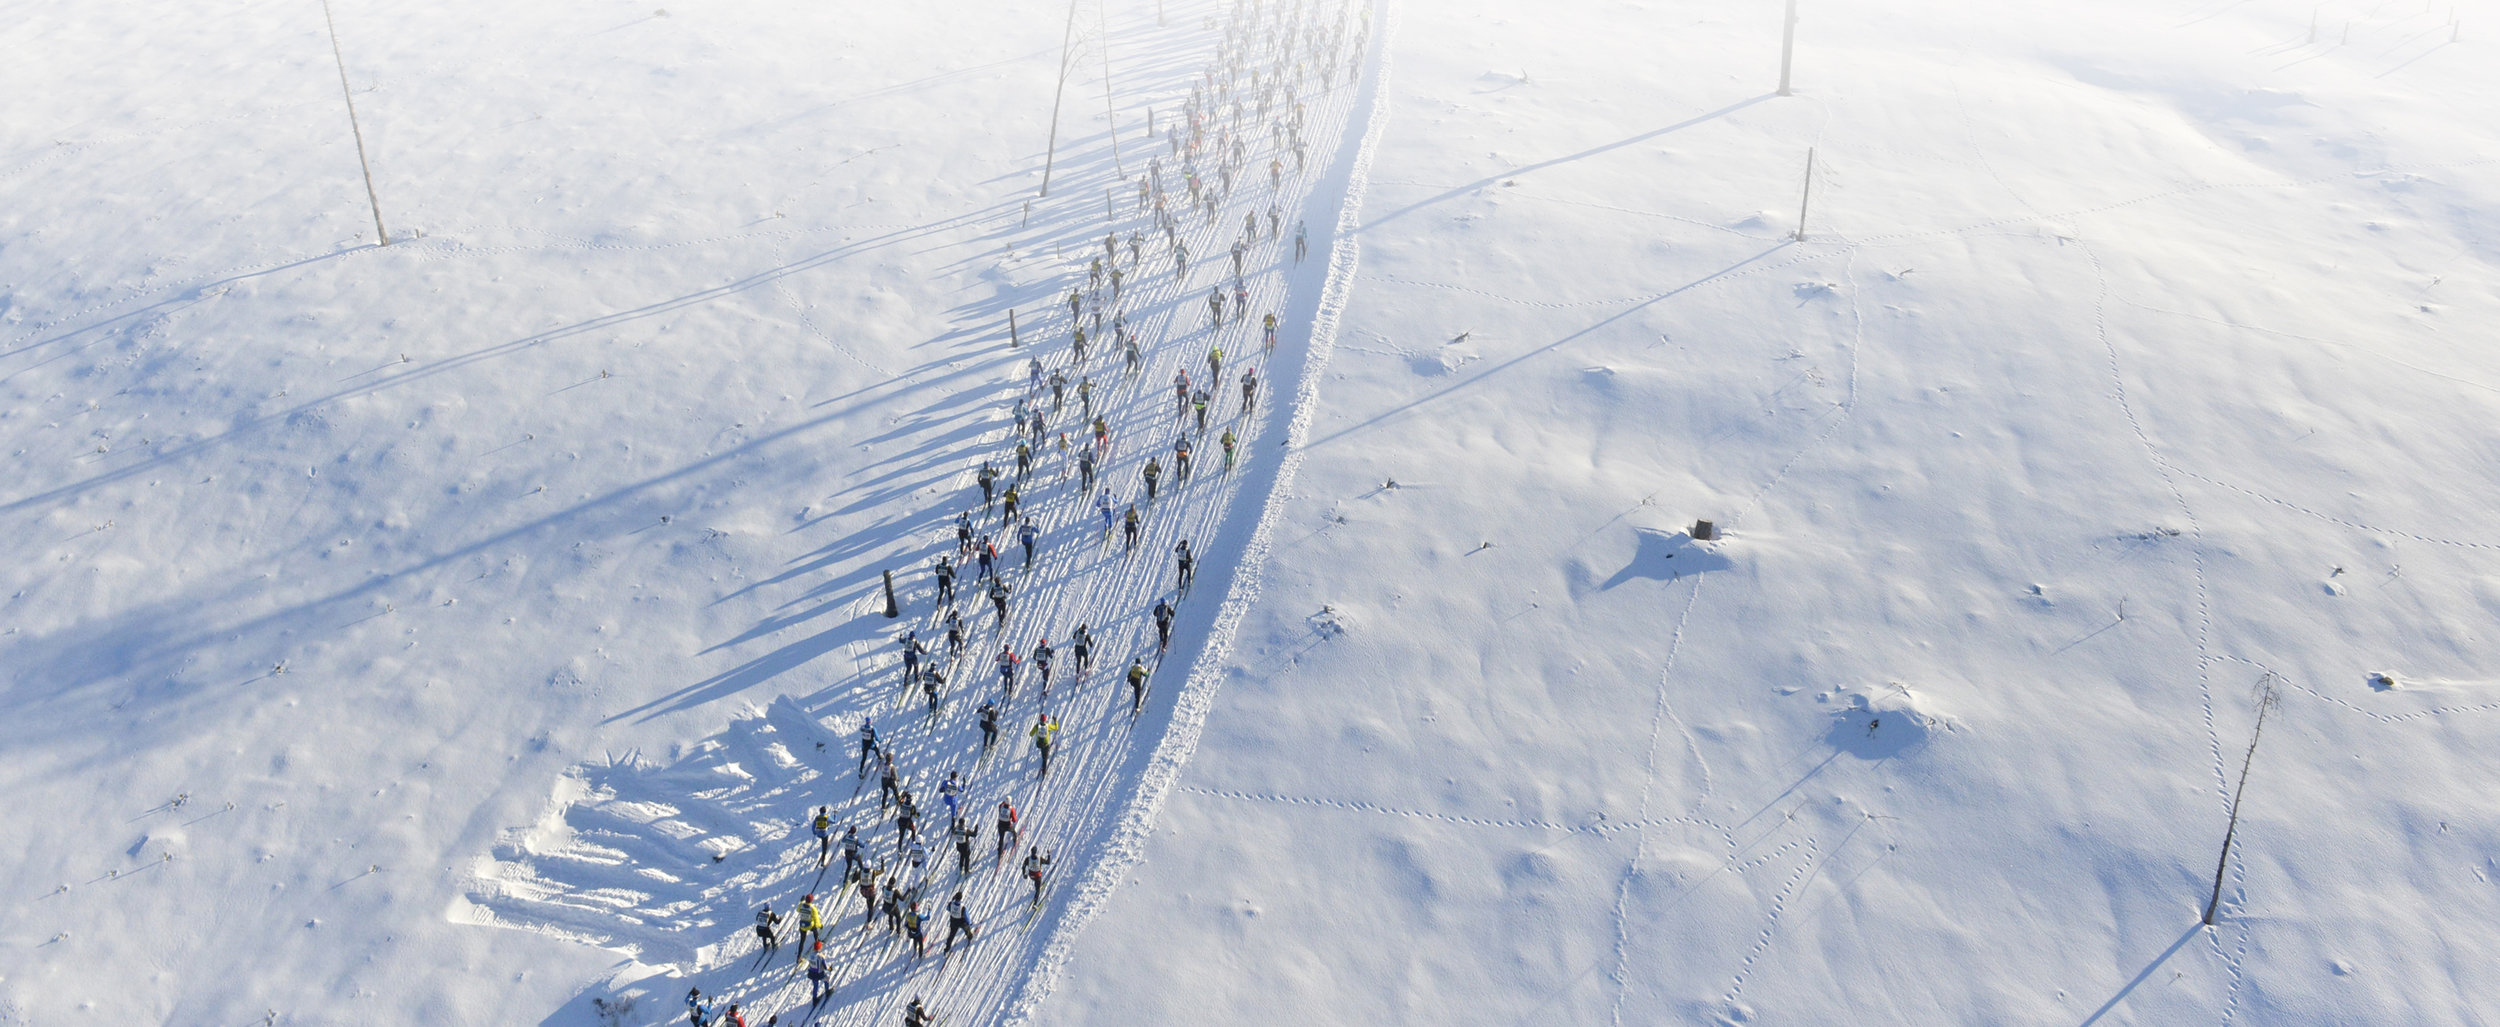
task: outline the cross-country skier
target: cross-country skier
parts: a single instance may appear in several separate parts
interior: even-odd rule
[[[1223,457],[1223,470],[1229,472],[1234,466],[1235,458],[1236,438],[1231,430],[1227,429],[1223,434],[1220,440]]]
[[[1073,653],[1075,665],[1075,673],[1080,679],[1089,671],[1092,640],[1088,624],[1080,623],[1073,633]]]
[[[1003,691],[1007,698],[1012,699],[1014,692],[1016,670],[1021,658],[1007,645],[1002,644],[1001,649],[995,660]]]
[[[813,833],[819,844],[819,867],[826,865],[830,862],[832,841],[830,830],[831,822],[829,815],[829,807],[820,806],[810,825]]]
[[[936,563],[935,572],[939,602],[943,605],[951,605],[953,597],[956,572],[954,567],[946,556],[941,555]]]
[[[1127,673],[1127,679],[1132,691],[1132,714],[1133,718],[1142,708],[1142,698],[1149,673],[1142,663],[1142,658],[1133,658],[1132,664]]]
[[[993,579],[989,594],[995,608],[997,622],[1002,628],[1008,615],[1008,607],[1009,589],[1003,579]]]
[[[867,765],[871,754],[880,751],[872,718],[864,717],[859,736],[859,757],[855,778],[864,779]]]
[[[1038,905],[1041,900],[1044,888],[1047,869],[1053,860],[1051,856],[1042,852],[1036,843],[1029,851],[1023,865],[1024,873],[1033,884],[1034,892],[1033,903]]]
[[[919,996],[914,996],[906,1007],[903,1023],[904,1027],[937,1027],[938,1021],[934,1014],[930,1013]]]
[[[861,854],[861,844],[858,836],[856,824],[846,825],[842,845],[842,849],[845,865],[844,883],[848,883],[866,872],[866,867]]]
[[[807,958],[807,975],[810,986],[810,1007],[820,1005],[830,993],[830,967],[823,955],[819,946],[818,950],[809,952]]]
[[[1002,798],[995,818],[994,831],[996,842],[993,861],[1003,861],[1004,853],[1012,850],[1020,837],[1019,824],[1020,815],[1010,800]]]
[[[1272,353],[1276,345],[1277,340],[1278,320],[1275,314],[1269,313],[1264,315],[1263,328],[1263,346],[1265,351]]]
[[[879,906],[878,872],[873,869],[862,875],[857,884],[857,890],[863,899],[864,911],[861,930],[865,931],[873,925]]]
[[[1210,290],[1208,304],[1210,309],[1211,327],[1220,327],[1223,323],[1223,316],[1224,294],[1222,288],[1219,286]]]
[[[1097,508],[1104,521],[1104,534],[1106,542],[1113,528],[1115,517],[1108,487],[1098,490],[1097,501]]]
[[[1175,612],[1168,599],[1159,599],[1153,610],[1159,641],[1159,652],[1168,650],[1171,623]]]
[[[977,839],[978,829],[965,818],[957,815],[950,826],[950,833],[954,841],[959,861],[959,876],[968,875],[974,843]]]
[[[1058,728],[1057,722],[1046,712],[1039,714],[1035,725],[1029,732],[1039,753],[1039,777],[1046,778],[1050,763],[1053,745]]]
[[[1206,360],[1210,373],[1209,384],[1220,380],[1224,354],[1220,345],[1211,348],[1207,355]]]
[[[1158,458],[1150,457],[1142,472],[1146,490],[1146,499],[1150,504],[1156,499],[1158,484],[1162,469]]]
[[[1126,547],[1127,551],[1134,551],[1139,536],[1141,520],[1135,505],[1131,503],[1127,508],[1124,518],[1124,528]]]
[[[768,902],[759,909],[756,915],[754,929],[761,951],[768,953],[776,951],[780,943],[777,933],[777,928],[782,919],[780,915],[774,912]]]
[[[1194,581],[1194,557],[1187,539],[1183,539],[1176,544],[1176,557],[1178,590],[1185,595]]]
[[[815,902],[813,893],[808,893],[802,900],[796,911],[794,918],[794,927],[801,939],[810,942],[814,941],[823,927],[822,911]]]
[[[1018,536],[1024,550],[1024,566],[1029,568],[1033,562],[1037,544],[1041,536],[1041,531],[1031,518],[1027,518],[1019,530]]]
[[[995,484],[999,477],[998,471],[985,460],[975,478],[982,491],[984,509],[988,508],[994,500]],[[1018,418],[1018,427],[1021,432],[1025,418],[1020,414]]]
[[[1047,700],[1054,650],[1046,636],[1037,645],[1033,651],[1033,659],[1038,673],[1043,698]]]
[[[998,728],[998,710],[995,704],[985,701],[979,709],[979,725],[982,735],[981,751],[985,754],[994,743]]]
[[[1247,414],[1254,404],[1258,381],[1255,370],[1245,370],[1242,375],[1240,381],[1242,395],[1240,413]]]
[[[881,753],[881,780],[880,807],[881,811],[900,797],[899,774],[891,755]]]
[[[959,932],[968,942],[976,936],[962,892],[959,890],[954,893],[947,906],[948,918],[948,931],[944,948],[949,954]]]
[[[941,784],[939,791],[942,799],[946,804],[950,818],[960,816],[959,802],[964,786],[958,772],[950,770],[946,778]]]
[[[1093,452],[1089,449],[1078,451],[1077,462],[1081,485],[1080,494],[1085,491],[1093,491],[1095,487],[1094,483],[1096,464]],[[1106,523],[1106,531],[1110,527]]]
[[[1294,244],[1295,250],[1295,260],[1298,265],[1304,258],[1307,252],[1307,226],[1305,222],[1298,220]]]
[[[1189,476],[1191,451],[1188,438],[1184,435],[1175,442],[1175,483],[1185,483]]]
[[[960,658],[967,642],[960,616],[957,611],[949,607],[946,613],[947,637],[947,646],[950,659]]]
[[[1020,500],[1018,486],[1010,485],[1006,490],[1003,497],[1003,511],[1002,524],[1014,523],[1017,517]]]

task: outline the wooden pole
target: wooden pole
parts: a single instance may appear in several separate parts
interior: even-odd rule
[[[1815,159],[1814,149],[1810,146],[1808,155],[1803,192],[1801,196],[1800,216],[1794,239],[1801,242],[1806,239],[1805,225],[1810,198]]]
[[[1046,197],[1055,157],[1056,130],[1069,62],[1069,49],[1072,42],[1073,21],[1077,10],[1077,0],[1070,0],[1069,13],[1063,33],[1063,53],[1059,68],[1058,82],[1054,94],[1054,103],[1044,177],[1040,190],[1040,196]]]
[[[1797,20],[1796,0],[1787,0],[1785,16],[1780,78],[1777,96],[1791,96],[1791,88],[1790,84],[1794,37]]]
[[[366,150],[352,100],[352,95],[344,68],[343,55],[336,35],[335,24],[328,0],[323,0],[322,4],[339,73],[342,89],[360,162],[380,246],[387,246],[391,242],[379,213],[378,198],[373,182]]]

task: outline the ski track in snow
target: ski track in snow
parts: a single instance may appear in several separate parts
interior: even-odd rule
[[[1178,214],[1193,261],[1177,282],[1167,253],[1147,252],[1122,300],[1145,356],[1142,372],[1126,379],[1107,329],[1080,371],[1104,376],[1095,395],[1115,441],[1099,481],[1124,494],[1175,428],[1173,398],[1160,387],[1176,369],[1202,370],[1205,346],[1224,345],[1229,370],[1258,365],[1263,381],[1256,411],[1236,415],[1228,382],[1211,381],[1210,423],[1190,481],[1167,479],[1133,556],[1099,529],[1099,515],[1073,485],[1053,480],[1070,461],[1041,448],[1025,509],[1048,534],[1036,567],[1021,569],[1015,545],[1002,545],[1004,576],[1017,584],[1004,636],[1022,650],[1083,620],[1096,626],[1094,673],[1078,681],[1064,645],[1048,707],[1064,726],[1049,778],[1037,784],[1021,743],[1041,684],[1029,664],[1003,710],[1000,749],[965,767],[977,747],[970,706],[994,695],[987,656],[1000,644],[972,567],[957,585],[970,639],[960,660],[943,656],[943,624],[917,574],[898,584],[915,616],[892,624],[937,640],[950,698],[933,718],[891,672],[900,660],[879,640],[848,642],[846,674],[819,694],[780,697],[660,766],[634,758],[578,768],[557,788],[555,807],[540,825],[513,832],[476,866],[462,917],[620,949],[634,957],[605,987],[622,995],[655,971],[673,982],[643,993],[672,1018],[677,989],[693,982],[721,1000],[743,1002],[749,1018],[808,1013],[807,982],[791,968],[760,967],[752,911],[766,901],[786,914],[810,890],[825,899],[837,986],[815,1018],[890,1023],[914,993],[965,1023],[1025,1019],[1045,995],[1080,930],[1141,852],[1157,808],[1186,763],[1218,687],[1232,632],[1258,595],[1258,572],[1307,427],[1312,398],[1353,274],[1351,224],[1380,125],[1385,35],[1361,40],[1355,3],[1332,12],[1356,43],[1357,80],[1304,94],[1319,159],[1272,195],[1256,182],[1268,143],[1250,118],[1254,155],[1219,217]],[[859,823],[870,861],[898,867],[902,856],[857,776],[850,732],[861,714],[882,715],[880,738],[923,803],[926,839],[944,833],[935,783],[949,768],[966,772],[966,818],[984,826],[999,797],[1013,797],[1024,811],[1020,842],[1055,854],[1055,876],[1077,876],[1075,894],[1027,917],[1025,881],[988,866],[988,837],[964,886],[981,935],[954,958],[915,960],[893,940],[845,922],[861,912],[800,827],[812,806],[834,806],[837,824]],[[1238,234],[1239,216],[1271,198],[1290,221],[1335,198],[1337,234],[1321,233],[1326,276],[1296,269],[1286,232],[1263,229],[1246,276],[1259,307],[1283,314],[1280,335],[1293,342],[1262,360],[1252,316],[1207,329],[1199,291],[1227,280],[1223,246]],[[1049,268],[1051,289],[1080,285],[1102,229],[1102,186],[1126,182],[1105,152],[1061,163],[1066,185],[1038,208],[1012,249]],[[1145,608],[1167,595],[1172,545],[1186,538],[1202,553],[1197,589],[1226,590],[1213,616],[1182,600],[1173,661],[1157,657]],[[1074,373],[1064,341],[1071,326],[1054,312],[1021,325],[1028,346],[986,358],[1015,380],[977,404],[977,416],[1003,418],[1007,397],[1023,392],[1024,360],[1037,356]],[[1013,467],[1011,430],[1000,426],[966,442],[951,483],[960,497],[984,457]],[[909,533],[924,545],[886,566],[919,567],[952,547],[951,510],[930,510]],[[1153,666],[1144,716],[1129,719],[1121,668],[1131,654]],[[933,845],[924,910],[935,917],[955,878],[952,852]],[[1166,70],[1152,97],[1168,116],[1197,67]],[[1210,437],[1228,427],[1242,431],[1243,466],[1226,473]],[[839,604],[849,618],[875,620],[883,600],[873,586]],[[1151,229],[1129,192],[1111,226],[1122,235]],[[1194,12],[1176,15],[1163,37],[1207,45]],[[1170,184],[1183,164],[1158,146]],[[794,295],[799,329],[820,334]],[[1291,379],[1294,402],[1280,410],[1275,395]]]

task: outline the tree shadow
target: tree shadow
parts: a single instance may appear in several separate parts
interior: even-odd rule
[[[2090,1027],[2100,1021],[2152,975],[2170,958],[2201,932],[2203,924],[2191,924],[2185,932],[2102,1005],[2082,1021],[2079,1027]]]

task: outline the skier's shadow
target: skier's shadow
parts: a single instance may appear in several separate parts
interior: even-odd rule
[[[1702,547],[1685,531],[1670,532],[1635,527],[1636,548],[1630,562],[1599,586],[1602,592],[1634,579],[1673,580],[1687,574],[1707,573],[1731,568],[1732,562],[1712,549]]]

